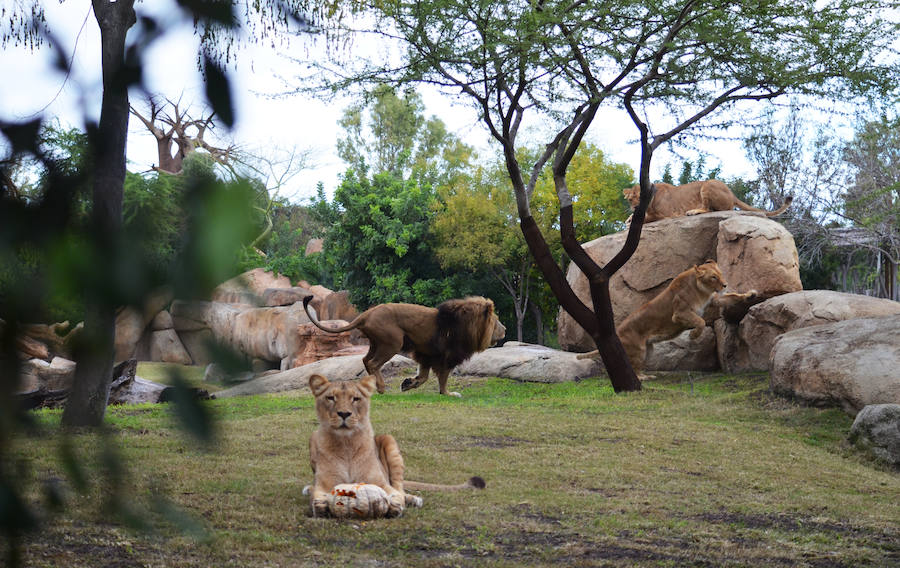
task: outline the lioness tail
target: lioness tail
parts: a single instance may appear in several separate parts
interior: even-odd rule
[[[472,476],[467,482],[457,485],[449,485],[435,484],[412,481],[404,481],[404,489],[419,490],[452,491],[471,489],[484,489],[486,485],[484,479],[478,476]]]
[[[787,196],[782,206],[774,210],[768,211],[754,207],[745,203],[738,199],[735,199],[739,208],[746,211],[751,211],[764,213],[768,217],[776,216],[786,211],[792,202],[792,196]]]

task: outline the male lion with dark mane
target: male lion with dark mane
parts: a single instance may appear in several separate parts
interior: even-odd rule
[[[678,186],[662,182],[654,184],[656,190],[647,210],[644,222],[650,223],[663,219],[694,215],[714,211],[730,211],[736,208],[746,211],[760,212],[770,217],[783,213],[791,204],[793,198],[789,195],[782,206],[772,211],[766,211],[749,205],[738,199],[726,184],[717,180],[693,182]],[[640,200],[640,186],[636,185],[623,190],[623,194],[632,208],[636,208]]]
[[[495,314],[493,301],[477,296],[445,301],[435,308],[415,304],[397,303],[381,304],[368,309],[345,326],[334,328],[324,327],[309,310],[308,305],[313,296],[307,296],[302,303],[312,323],[325,332],[338,333],[357,329],[369,339],[370,347],[363,360],[366,371],[376,378],[377,392],[384,393],[386,388],[380,368],[397,353],[409,351],[420,366],[416,378],[404,380],[401,386],[403,391],[418,387],[427,380],[432,368],[437,376],[440,394],[460,397],[459,393],[446,391],[447,380],[452,369],[476,353],[486,349],[504,337],[506,330]]]
[[[338,484],[363,483],[377,485],[387,493],[386,510],[375,511],[372,516],[400,516],[406,506],[422,506],[422,499],[405,493],[405,488],[417,490],[444,490],[481,489],[485,487],[485,481],[477,476],[460,485],[444,485],[404,481],[404,462],[396,440],[389,434],[375,435],[369,416],[371,396],[375,386],[375,379],[370,374],[357,381],[329,381],[316,373],[309,378],[309,385],[314,397],[319,426],[310,438],[309,447],[310,464],[314,475],[313,486],[303,489],[309,496],[313,516],[329,515],[329,495]]]

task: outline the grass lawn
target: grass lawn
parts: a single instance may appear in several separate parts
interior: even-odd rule
[[[217,445],[203,452],[175,426],[167,404],[109,408],[110,439],[124,454],[127,470],[112,487],[104,473],[104,441],[98,434],[81,434],[68,440],[78,457],[88,464],[84,493],[66,481],[67,510],[53,515],[23,543],[27,566],[546,566],[727,566],[846,567],[900,565],[900,475],[850,448],[845,439],[853,420],[840,411],[804,408],[768,394],[766,375],[694,377],[672,375],[649,382],[641,393],[615,395],[605,378],[556,385],[526,384],[500,379],[450,380],[463,399],[438,397],[433,379],[417,391],[401,394],[396,384],[372,401],[375,431],[394,434],[404,454],[409,479],[454,484],[476,474],[488,480],[484,492],[424,493],[425,505],[397,519],[362,522],[311,518],[301,488],[311,481],[306,443],[316,424],[311,395],[299,393],[209,401],[203,405],[216,417]],[[18,440],[14,453],[23,458],[23,477],[37,502],[48,480],[67,479],[58,411],[38,413],[39,433]],[[152,530],[133,530],[102,506],[109,494],[116,497]]]

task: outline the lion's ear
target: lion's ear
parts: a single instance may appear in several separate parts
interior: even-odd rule
[[[314,396],[318,397],[329,386],[329,382],[324,376],[317,374],[313,374],[308,378],[309,386]]]
[[[371,396],[375,390],[376,382],[376,378],[372,375],[367,375],[359,380],[359,386],[367,396]]]

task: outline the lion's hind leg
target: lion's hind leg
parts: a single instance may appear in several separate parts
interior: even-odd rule
[[[705,182],[701,187],[699,191],[701,204],[699,208],[691,209],[686,212],[686,216],[691,216],[709,212],[716,210],[715,205],[711,203],[711,197],[712,188],[709,182]]]
[[[376,389],[379,394],[384,394],[386,389],[384,379],[381,370],[382,366],[390,360],[395,354],[399,353],[402,347],[402,339],[401,342],[395,344],[377,343],[371,340],[369,350],[363,358],[363,363],[367,372],[375,377],[376,381]]]

